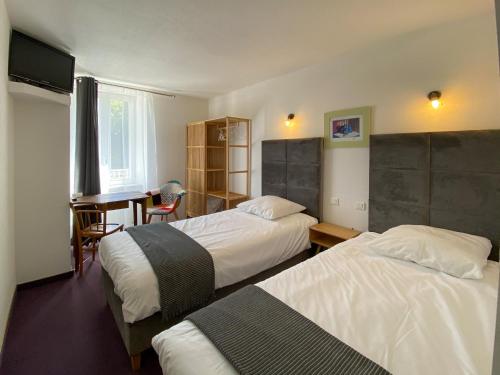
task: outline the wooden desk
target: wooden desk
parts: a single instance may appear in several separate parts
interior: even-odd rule
[[[80,203],[94,205],[99,209],[105,211],[120,209],[124,209],[129,207],[129,202],[133,202],[134,220],[134,225],[138,225],[137,214],[137,205],[141,203],[142,211],[142,224],[146,224],[146,203],[149,196],[140,192],[119,192],[117,193],[111,193],[80,197],[75,201],[70,202],[73,203]]]
[[[107,211],[121,209],[125,209],[129,207],[129,202],[133,203],[134,226],[138,224],[137,209],[138,204],[141,204],[142,224],[146,224],[146,212],[147,210],[146,203],[149,196],[140,192],[119,192],[117,193],[111,193],[80,197],[75,200],[72,200],[70,204],[86,204],[96,206],[98,210]],[[78,259],[78,246],[73,246],[75,259]],[[78,272],[78,262],[75,262],[75,268]]]

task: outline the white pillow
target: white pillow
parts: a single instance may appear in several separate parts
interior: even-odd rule
[[[390,257],[411,261],[423,266],[431,268],[460,278],[479,279],[483,277],[482,269],[487,263],[487,259],[492,247],[490,240],[478,236],[437,228],[421,225],[402,225],[390,229],[375,239],[367,243],[368,247],[378,254]]]
[[[283,198],[275,196],[264,196],[240,203],[236,206],[242,211],[256,215],[265,219],[271,220],[279,218],[303,211],[306,207]]]

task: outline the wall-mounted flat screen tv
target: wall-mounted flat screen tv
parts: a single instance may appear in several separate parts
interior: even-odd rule
[[[17,31],[13,30],[11,36],[10,44],[9,67],[9,75],[15,79],[31,84],[60,92],[69,93],[73,92],[75,58],[64,52]]]

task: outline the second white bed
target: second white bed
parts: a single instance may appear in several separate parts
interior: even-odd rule
[[[211,254],[214,262],[216,289],[236,283],[272,267],[309,248],[308,228],[318,222],[316,219],[301,213],[291,215],[275,220],[268,220],[234,209],[227,211],[171,223],[176,228],[184,232],[201,245]],[[157,278],[149,262],[140,248],[127,232],[120,232],[104,238],[99,246],[99,254],[102,266],[108,272],[115,286],[115,292],[123,302],[122,309],[125,322],[130,323],[149,317],[160,310],[160,298]]]
[[[370,253],[364,244],[378,235],[373,233],[365,233],[355,239],[346,242],[258,284],[262,288],[294,309],[330,333],[394,374],[414,375],[427,374],[491,374],[499,264],[490,260],[484,270],[484,278],[480,280],[461,279],[408,262],[387,258]],[[183,321],[153,338],[153,346],[158,353],[164,374],[174,375],[197,374],[236,374],[235,370],[205,335],[189,321]]]

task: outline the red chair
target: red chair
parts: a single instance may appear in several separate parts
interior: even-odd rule
[[[146,193],[147,195],[151,196],[152,205],[147,208],[147,212],[148,218],[147,223],[151,222],[153,216],[160,216],[160,221],[168,221],[168,215],[173,214],[177,221],[179,219],[176,210],[179,206],[183,197],[186,193],[179,182],[175,180],[170,180],[167,184],[163,185],[158,189],[153,190]]]

